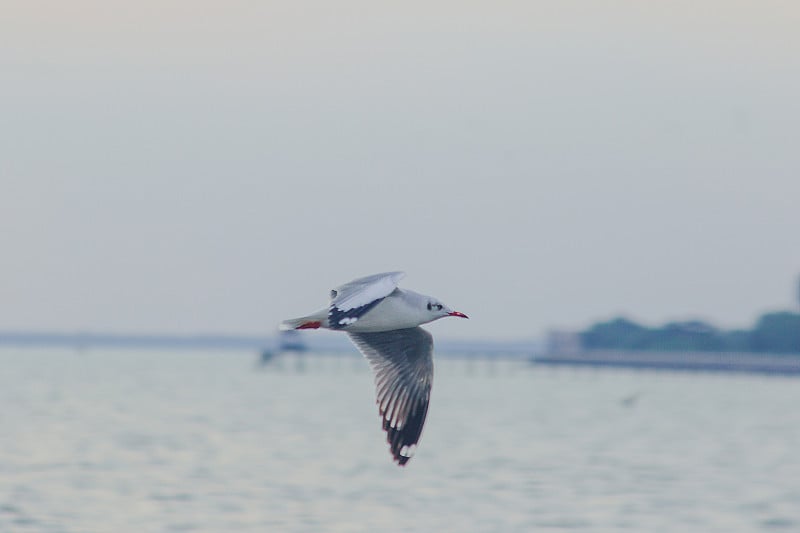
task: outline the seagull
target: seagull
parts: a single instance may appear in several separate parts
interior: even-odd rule
[[[404,272],[387,272],[360,278],[331,290],[329,306],[308,316],[283,321],[279,326],[280,330],[325,329],[344,331],[369,362],[375,376],[376,402],[392,456],[400,466],[404,466],[413,455],[420,437],[427,414],[433,377],[433,339],[431,334],[418,326],[449,316],[468,318],[465,314],[451,309],[435,298],[397,287],[399,282],[405,276]]]

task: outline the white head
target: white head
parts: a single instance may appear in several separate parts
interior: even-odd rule
[[[429,322],[448,316],[452,316],[464,318],[468,318],[468,316],[463,313],[453,310],[436,299],[431,297],[426,296],[424,301],[425,311],[431,317],[426,321]]]

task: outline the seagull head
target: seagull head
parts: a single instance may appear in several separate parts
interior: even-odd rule
[[[430,319],[427,321],[431,321],[448,316],[452,316],[464,318],[468,318],[468,316],[463,313],[453,310],[442,303],[432,298],[427,300],[426,307],[427,312],[430,314]]]

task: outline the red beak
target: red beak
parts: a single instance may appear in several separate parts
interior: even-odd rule
[[[460,312],[454,311],[449,313],[448,312],[448,316],[452,316],[464,318],[469,318],[468,316]]]

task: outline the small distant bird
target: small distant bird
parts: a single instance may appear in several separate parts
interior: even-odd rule
[[[357,279],[331,290],[329,307],[307,316],[283,321],[279,326],[281,330],[322,328],[344,331],[369,362],[375,375],[377,397],[376,401],[394,460],[402,467],[412,457],[418,443],[427,414],[433,375],[433,337],[418,326],[448,316],[468,318],[465,314],[451,309],[435,298],[399,288],[398,283],[404,276],[404,272],[388,272]]]
[[[641,396],[641,392],[636,392],[634,393],[622,398],[620,401],[620,405],[627,407],[633,407],[638,401]]]

